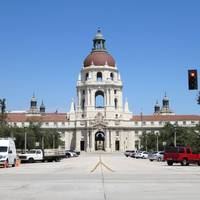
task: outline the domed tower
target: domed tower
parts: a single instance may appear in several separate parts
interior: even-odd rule
[[[154,107],[154,114],[159,114],[160,112],[160,104],[159,106],[158,101],[156,101],[156,103]]]
[[[37,105],[37,101],[34,93],[33,95],[30,102],[30,108],[29,112],[32,113],[38,113]]]
[[[41,114],[45,113],[45,106],[43,102],[43,100],[40,106],[40,112]]]
[[[174,115],[175,113],[172,112],[169,105],[169,99],[166,94],[166,92],[162,102],[163,103],[161,113],[163,115],[170,115],[170,114]]]
[[[85,118],[90,119],[97,115],[97,113],[101,113],[103,117],[110,118],[116,118],[120,117],[122,111],[123,113],[122,90],[122,82],[118,70],[117,70],[114,58],[110,55],[106,49],[105,44],[106,41],[103,36],[99,28],[93,40],[93,47],[91,53],[85,58],[83,67],[80,73],[78,82],[77,83],[77,94],[78,98],[77,107],[77,116],[81,118]]]

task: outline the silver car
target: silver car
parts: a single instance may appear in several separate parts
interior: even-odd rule
[[[155,152],[149,153],[148,157],[150,161],[155,161],[153,160],[159,161],[163,161],[164,151],[157,151],[159,152]]]

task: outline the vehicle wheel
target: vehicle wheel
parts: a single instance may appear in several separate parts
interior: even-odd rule
[[[200,161],[198,161],[198,166],[200,166]]]
[[[12,167],[15,167],[16,165],[16,159],[14,159],[14,164],[12,164]]]
[[[189,161],[188,163],[187,159],[184,158],[181,163],[182,167],[183,166],[189,165]]]
[[[150,159],[151,162],[154,160]]]
[[[171,166],[173,165],[173,161],[167,161],[167,163],[170,167]]]
[[[32,158],[29,158],[28,162],[30,163],[34,163],[36,161]]]
[[[159,163],[161,160],[160,156],[157,160]]]
[[[128,155],[125,156],[128,157]]]

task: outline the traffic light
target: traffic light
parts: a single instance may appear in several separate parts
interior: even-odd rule
[[[188,80],[189,90],[197,90],[198,88],[198,83],[197,70],[188,70]]]

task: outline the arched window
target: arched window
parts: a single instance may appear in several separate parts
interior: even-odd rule
[[[114,76],[113,73],[110,73],[110,79],[113,80],[114,80]]]
[[[95,107],[98,108],[104,108],[104,93],[101,91],[97,91],[95,94]]]
[[[117,98],[114,99],[115,108],[116,110],[118,106],[118,102]]]
[[[97,74],[97,81],[102,81],[102,74],[103,73],[99,72]]]
[[[85,81],[87,81],[89,76],[89,74],[87,72],[85,76]]]
[[[85,99],[83,99],[82,102],[82,110],[86,109],[85,108]]]

